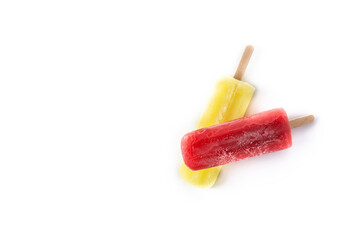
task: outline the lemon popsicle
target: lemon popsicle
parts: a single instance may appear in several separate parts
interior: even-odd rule
[[[247,46],[245,50],[234,77],[225,77],[218,81],[213,95],[207,107],[198,124],[197,128],[203,128],[218,124],[242,117],[243,117],[249,104],[255,89],[254,87],[249,84],[238,80],[241,80],[253,51],[253,46]],[[195,171],[189,169],[183,162],[180,168],[180,174],[183,180],[193,185],[200,187],[210,187],[215,183],[222,166]]]

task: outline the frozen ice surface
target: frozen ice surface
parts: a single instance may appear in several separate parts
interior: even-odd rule
[[[221,165],[247,158],[282,150],[290,147],[292,143],[291,138],[291,131],[288,123],[288,119],[286,113],[283,109],[274,109],[269,111],[264,112],[247,117],[231,121],[192,132],[185,135],[182,141],[182,151],[184,160],[188,167],[194,170],[204,169]]]

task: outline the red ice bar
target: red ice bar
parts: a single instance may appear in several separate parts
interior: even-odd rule
[[[194,131],[187,134],[182,138],[181,147],[183,158],[186,165],[193,170],[199,170],[226,164],[232,162],[247,158],[256,156],[281,150],[291,147],[292,143],[291,132],[286,112],[280,108],[267,111],[250,116],[234,120]]]

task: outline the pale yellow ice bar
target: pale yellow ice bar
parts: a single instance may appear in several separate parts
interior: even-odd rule
[[[255,88],[249,84],[245,82],[237,80],[231,77],[224,77],[216,84],[215,92],[212,97],[206,110],[199,121],[197,128],[203,128],[235,119],[243,117],[246,111],[255,90]],[[180,174],[184,181],[188,182],[190,184],[200,187],[210,187],[214,184],[221,169],[221,166],[202,170],[194,171],[191,170],[182,162],[180,169]]]

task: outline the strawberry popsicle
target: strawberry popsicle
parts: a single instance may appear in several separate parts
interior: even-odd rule
[[[198,170],[210,168],[252,157],[285,149],[291,147],[292,143],[291,132],[291,128],[299,127],[306,124],[311,123],[315,118],[311,115],[289,121],[286,112],[281,108],[267,111],[250,116],[234,120],[228,122],[197,130],[189,133],[184,136],[181,142],[181,148],[184,161],[187,166],[193,170]]]

